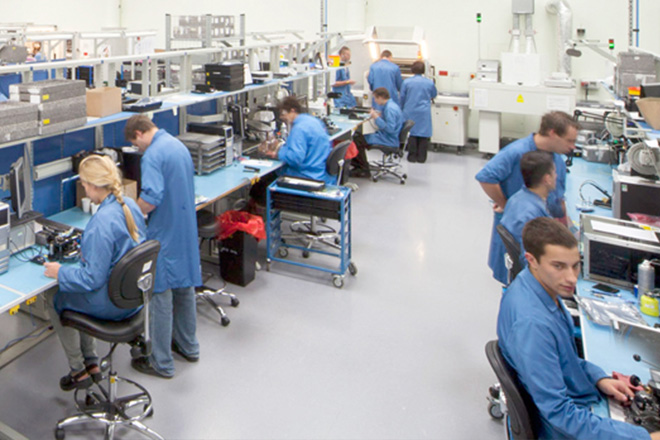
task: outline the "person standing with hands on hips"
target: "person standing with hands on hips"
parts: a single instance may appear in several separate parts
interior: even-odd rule
[[[108,295],[107,285],[113,268],[126,253],[144,240],[146,228],[143,216],[135,201],[123,196],[120,174],[114,162],[108,156],[90,155],[80,163],[79,172],[80,179],[87,195],[93,202],[100,205],[98,210],[90,219],[82,236],[81,247],[82,257],[78,265],[62,265],[56,262],[45,262],[45,276],[56,279],[60,289],[55,293],[46,293],[46,306],[54,329],[64,349],[71,372],[60,379],[60,388],[65,391],[87,388],[101,379],[95,338],[70,327],[64,327],[60,322],[60,313],[65,310],[77,311],[104,320],[122,320],[136,313],[139,309],[120,309],[113,304]]]
[[[433,133],[431,114],[431,100],[437,96],[437,89],[432,80],[424,77],[425,69],[424,61],[416,61],[411,65],[411,70],[414,76],[405,80],[401,88],[400,98],[401,106],[405,120],[413,120],[415,124],[410,131],[408,161],[422,163],[426,162],[429,140]]]
[[[169,379],[175,372],[172,351],[176,352],[189,362],[195,362],[199,359],[200,349],[196,334],[196,309],[195,286],[201,285],[201,272],[197,228],[193,177],[194,171],[192,159],[188,150],[180,141],[158,127],[145,115],[135,115],[127,121],[124,133],[126,139],[144,153],[141,162],[141,192],[137,203],[144,214],[148,216],[147,239],[160,241],[161,247],[158,259],[153,299],[151,303],[152,356],[133,359],[131,365],[139,372]]]
[[[334,102],[336,108],[354,108],[357,104],[355,98],[351,92],[351,86],[355,84],[355,81],[350,78],[350,72],[349,67],[351,56],[351,50],[344,45],[339,52],[342,67],[336,71],[336,80],[332,87],[332,91],[336,93],[341,93],[341,97],[335,99]]]

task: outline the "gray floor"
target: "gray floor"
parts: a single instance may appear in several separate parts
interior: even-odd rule
[[[332,287],[330,277],[316,272],[292,275],[289,268],[274,262],[271,272],[258,272],[256,280],[245,289],[234,288],[242,303],[238,309],[227,308],[233,323],[226,329],[218,325],[215,314],[200,304],[198,330],[203,359],[196,365],[177,360],[177,376],[170,381],[135,374],[128,365],[128,348],[122,347],[115,359],[119,372],[142,383],[153,393],[156,414],[145,423],[168,439],[449,439],[504,438],[502,425],[487,415],[485,393],[494,378],[484,354],[484,343],[494,338],[499,291],[485,264],[491,224],[490,207],[473,176],[485,162],[478,153],[456,156],[453,150],[430,154],[428,163],[408,165],[409,183],[357,181],[361,188],[353,196],[354,259],[360,273],[347,279],[343,290]],[[72,395],[58,390],[58,378],[68,370],[57,338],[52,337],[0,371],[0,419],[32,439],[52,438],[55,421],[73,412]],[[28,316],[0,318],[1,345],[30,323]],[[85,434],[70,431],[66,438],[102,438],[101,431]],[[121,430],[122,438],[137,438],[134,434]]]

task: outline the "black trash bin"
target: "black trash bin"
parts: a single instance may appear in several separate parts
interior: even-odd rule
[[[237,231],[229,237],[222,239],[220,243],[220,250],[219,255],[221,276],[225,281],[242,286],[245,286],[254,280],[257,255],[257,242],[256,238],[249,234],[242,231]]]

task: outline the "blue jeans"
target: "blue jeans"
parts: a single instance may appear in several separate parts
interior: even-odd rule
[[[173,340],[187,356],[199,356],[200,349],[196,334],[196,301],[194,287],[169,289],[163,292],[154,293],[150,305],[150,335],[152,343],[152,352],[150,358],[151,364],[156,371],[165,376],[173,376],[175,372],[171,346]]]

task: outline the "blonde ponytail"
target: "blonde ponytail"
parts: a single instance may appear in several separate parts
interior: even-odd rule
[[[130,235],[134,241],[138,241],[139,237],[138,230],[134,218],[130,209],[126,204],[124,200],[121,182],[121,174],[115,164],[108,156],[90,155],[81,162],[79,168],[79,173],[81,180],[100,188],[107,188],[115,197],[117,201],[122,207],[125,217],[127,228]]]

